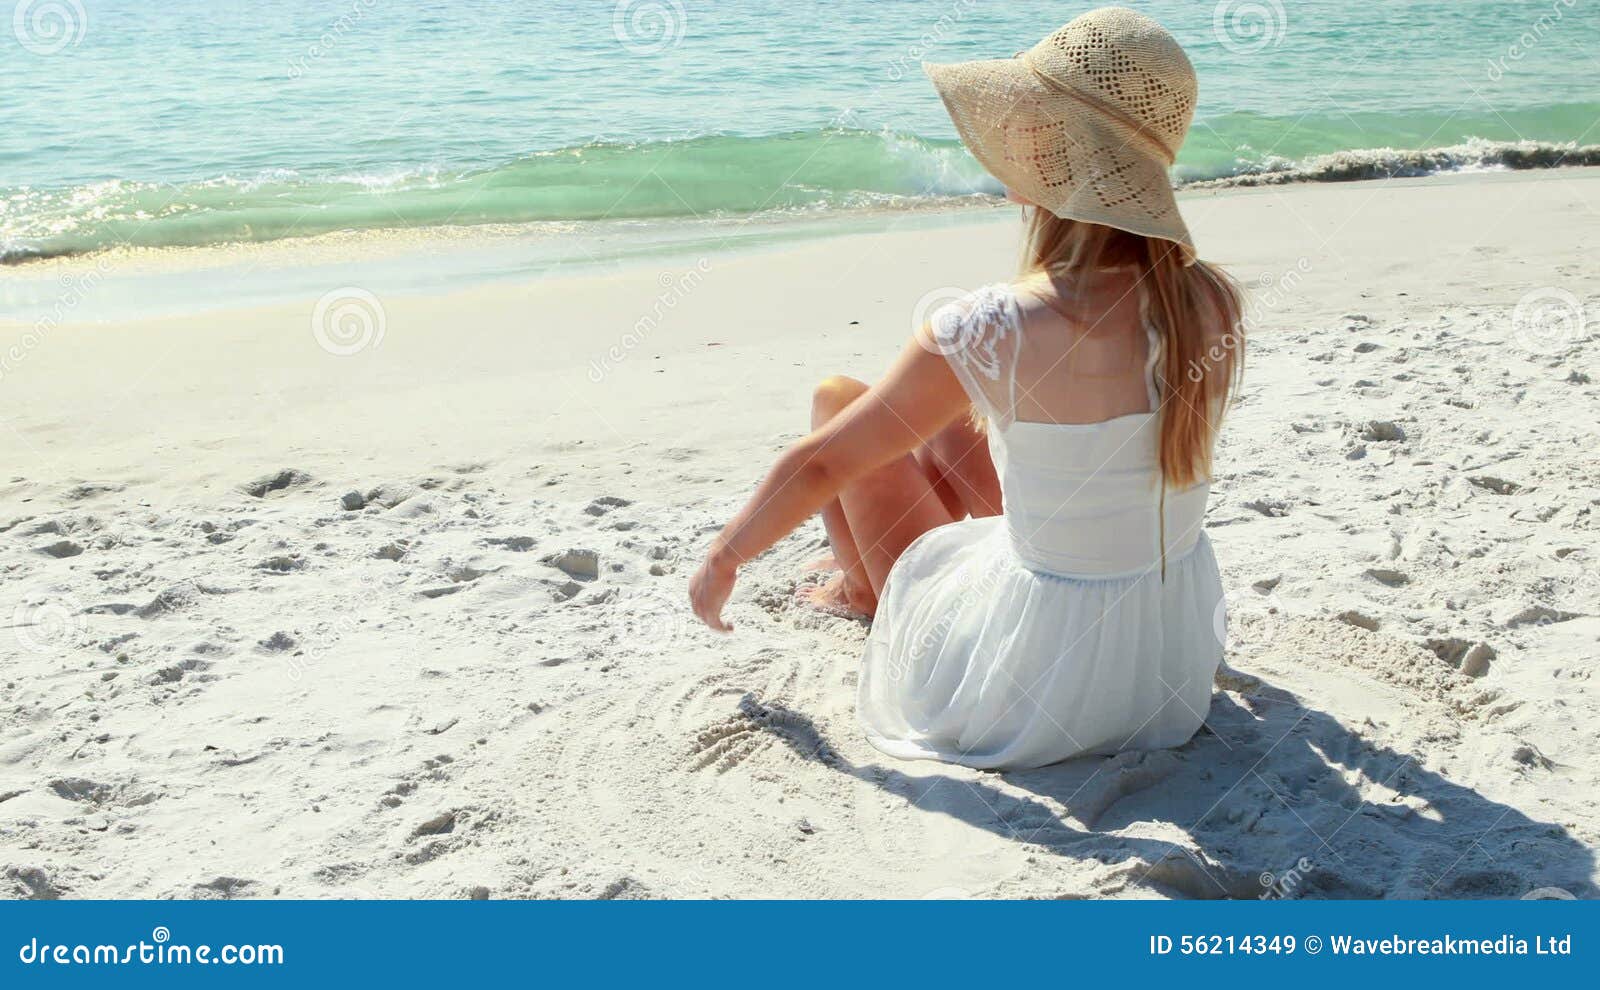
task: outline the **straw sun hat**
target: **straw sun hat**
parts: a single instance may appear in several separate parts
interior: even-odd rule
[[[989,172],[1016,193],[1060,217],[1096,223],[1180,244],[1186,265],[1195,259],[1193,241],[1178,209],[1167,172],[1188,130],[1196,104],[1197,84],[1193,67],[1175,39],[1152,19],[1125,8],[1105,7],[1083,14],[1015,58],[923,66],[943,100],[966,146]]]

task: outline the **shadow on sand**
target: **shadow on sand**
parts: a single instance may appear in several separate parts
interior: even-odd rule
[[[1201,731],[1180,749],[1078,759],[1034,770],[987,774],[951,769],[914,777],[888,764],[851,764],[834,750],[811,719],[794,710],[745,698],[740,710],[798,754],[893,794],[922,811],[938,813],[1059,856],[1125,866],[1126,882],[1172,896],[1203,898],[1311,897],[1316,898],[1519,898],[1527,895],[1595,897],[1594,853],[1557,824],[1539,821],[1425,768],[1411,755],[1374,745],[1331,715],[1308,707],[1288,692],[1262,682],[1242,695],[1217,693]],[[1187,839],[1173,842],[1123,834],[1131,824],[1151,821],[1175,824]],[[1518,767],[1518,772],[1544,773],[1536,767]]]

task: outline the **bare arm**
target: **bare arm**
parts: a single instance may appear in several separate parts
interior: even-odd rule
[[[713,541],[704,562],[689,584],[689,594],[695,614],[712,629],[729,630],[720,613],[731,593],[738,566],[764,552],[833,500],[853,480],[915,449],[969,409],[970,402],[943,355],[916,339],[907,344],[885,377],[840,414],[784,451],[768,472],[749,501]]]

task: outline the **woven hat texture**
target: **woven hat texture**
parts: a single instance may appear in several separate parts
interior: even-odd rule
[[[969,150],[992,175],[1023,197],[1061,217],[1101,224],[1178,243],[1188,264],[1195,258],[1193,240],[1180,214],[1168,173],[1193,119],[1198,87],[1193,67],[1176,40],[1153,19],[1125,8],[1106,7],[1084,13],[1015,58],[924,65]]]

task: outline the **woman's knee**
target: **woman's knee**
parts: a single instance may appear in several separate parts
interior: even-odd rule
[[[812,427],[819,426],[840,412],[858,397],[869,389],[868,384],[847,376],[838,375],[828,377],[818,384],[813,392],[812,405]]]

